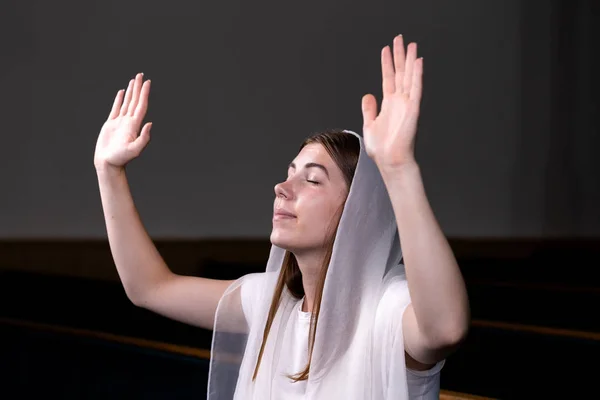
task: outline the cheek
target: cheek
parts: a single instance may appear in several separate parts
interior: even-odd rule
[[[313,198],[306,202],[302,208],[302,225],[306,228],[312,230],[317,230],[322,231],[330,228],[332,224],[336,222],[337,218],[339,218],[338,211],[342,203],[341,201],[333,201],[328,198]]]

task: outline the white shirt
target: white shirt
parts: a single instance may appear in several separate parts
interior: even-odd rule
[[[277,369],[278,374],[273,383],[272,400],[305,400],[306,380],[294,382],[288,376],[295,375],[304,370],[308,361],[308,338],[310,325],[311,313],[302,311],[303,298],[295,306],[295,312],[291,313],[286,325],[283,341],[286,345],[284,351],[279,358]],[[406,290],[406,285],[398,284],[393,284],[388,287],[381,300],[377,313],[375,323],[375,334],[380,338],[376,342],[384,348],[379,350],[381,351],[394,342],[393,332],[397,332],[393,324],[402,323],[402,316],[395,301],[394,291]],[[425,371],[417,371],[406,368],[409,400],[438,400],[440,388],[440,373],[445,361],[441,361],[429,370]],[[258,292],[243,284],[241,292],[242,306],[246,314],[251,312],[253,296]]]

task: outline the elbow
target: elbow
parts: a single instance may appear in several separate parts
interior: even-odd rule
[[[128,279],[122,279],[123,288],[127,297],[135,306],[151,310],[156,306],[157,298],[162,290],[160,289],[167,285],[175,275],[168,271],[164,272],[159,270],[159,273],[155,273],[151,275],[141,276],[136,276],[128,277]]]
[[[129,296],[127,296],[129,300],[134,306],[144,308],[144,302],[142,301],[137,297],[133,297],[128,295]]]
[[[455,323],[456,324],[451,325],[446,328],[444,333],[441,337],[441,343],[442,347],[451,348],[456,348],[460,346],[466,339],[468,335],[469,329],[469,323],[463,323],[459,324]]]
[[[166,283],[170,276],[161,276],[160,279],[155,279],[151,280],[147,279],[143,280],[133,280],[122,283],[127,297],[135,306],[148,309],[151,309],[156,300],[157,290]]]
[[[140,308],[142,303],[139,296],[132,291],[127,289],[126,288],[125,293],[129,301],[134,305]]]
[[[440,355],[438,360],[445,358],[457,350],[465,340],[468,333],[468,329],[459,326],[453,327],[448,326],[444,329],[440,329],[438,332],[428,335],[425,339],[426,347],[434,354]]]
[[[469,332],[470,323],[469,318],[465,316],[465,317],[458,318],[439,324],[436,330],[429,335],[429,344],[431,349],[457,349],[466,339]]]
[[[470,317],[467,315],[462,318],[458,319],[458,321],[449,328],[447,340],[449,345],[453,348],[457,348],[465,342],[468,336],[470,328]]]
[[[144,299],[143,293],[136,287],[132,285],[123,285],[125,293],[129,301],[134,305],[138,307],[144,307],[145,302]]]
[[[457,308],[444,319],[444,322],[439,325],[441,329],[437,336],[440,338],[440,343],[442,347],[451,348],[457,348],[465,341],[468,335],[471,322],[470,309],[468,302],[467,301]]]

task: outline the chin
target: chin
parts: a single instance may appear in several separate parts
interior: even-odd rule
[[[274,228],[270,236],[270,240],[271,244],[297,255],[302,252],[311,251],[322,248],[324,244],[320,242],[316,243],[309,241],[303,240],[296,235],[292,235],[289,231],[277,229]]]
[[[284,236],[287,236],[283,234],[277,230],[274,229],[271,234],[270,237],[270,241],[272,245],[279,247],[285,250],[291,251],[291,249],[293,246],[293,242]]]
[[[294,253],[303,249],[307,246],[300,239],[293,233],[297,233],[286,229],[274,228],[270,236],[270,240],[271,244],[278,247],[290,252]]]

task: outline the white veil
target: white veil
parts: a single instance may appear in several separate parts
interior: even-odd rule
[[[391,282],[405,279],[395,215],[385,186],[377,167],[365,151],[362,138],[353,132],[345,131],[358,137],[361,145],[359,160],[336,235],[332,255],[325,282],[306,392],[306,399],[403,399],[408,399],[403,339],[401,324],[397,324],[392,344],[378,344],[374,332],[376,311],[384,291]],[[280,352],[284,328],[296,301],[285,288],[282,294],[280,305],[271,326],[256,381],[252,380],[274,291],[285,252],[273,245],[265,273],[244,276],[231,285],[222,297],[216,313],[209,375],[208,400],[240,399],[245,400],[256,399],[267,400],[271,398],[271,384]],[[253,296],[252,313],[242,309],[241,288],[248,280],[253,280]],[[399,316],[410,300],[407,289],[397,293]]]

